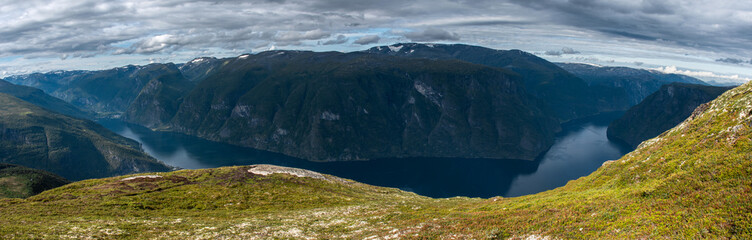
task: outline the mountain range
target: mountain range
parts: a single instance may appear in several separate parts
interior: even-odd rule
[[[560,123],[605,112],[625,111],[661,85],[673,81],[702,83],[693,78],[637,70],[589,69],[569,72],[560,66],[572,68],[577,65],[557,65],[520,50],[497,50],[469,45],[421,44],[403,43],[350,53],[293,51],[271,51],[223,59],[204,57],[182,64],[152,64],[145,66],[132,66],[100,71],[63,71],[6,78],[10,82],[38,87],[78,107],[98,113],[100,117],[120,117],[125,121],[164,131],[175,131],[211,140],[280,153],[315,161],[350,160],[402,157],[453,157],[533,160],[551,145]],[[598,79],[598,72],[608,72],[609,76],[622,76],[619,81],[610,84]]]

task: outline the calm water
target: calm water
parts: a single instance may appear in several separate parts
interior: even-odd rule
[[[308,169],[379,186],[394,187],[433,197],[467,196],[472,197],[517,196],[535,193],[563,186],[568,181],[587,175],[597,169],[604,161],[616,159],[627,153],[630,149],[609,141],[606,136],[607,124],[619,115],[609,114],[582,120],[564,125],[564,129],[557,137],[554,145],[536,161],[483,159],[425,158],[397,159],[384,159],[368,161],[317,163],[273,153],[218,143],[176,133],[155,132],[145,128],[112,120],[99,122],[105,126],[122,135],[142,143],[144,150],[154,157],[170,165],[191,169],[238,165],[262,164],[271,164]]]

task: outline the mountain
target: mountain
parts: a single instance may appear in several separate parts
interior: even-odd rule
[[[45,73],[35,73],[23,75],[10,76],[3,79],[4,80],[15,84],[32,87],[43,90],[45,93],[52,94],[56,90],[70,83],[75,77],[90,73],[88,71],[75,70],[77,71],[56,71]]]
[[[689,116],[695,108],[714,99],[721,94],[731,88],[728,87],[718,87],[702,85],[679,83],[672,83],[662,87],[656,92],[650,95],[637,105],[631,108],[620,118],[612,122],[609,126],[607,132],[609,138],[624,142],[635,148],[640,142],[654,137],[680,123]]]
[[[214,71],[218,69],[224,61],[213,57],[201,57],[192,60],[184,64],[179,64],[177,65],[179,69],[185,78],[190,82],[201,82],[207,77],[214,73]]]
[[[410,238],[443,239],[752,239],[752,160],[752,113],[752,82],[726,92],[714,100],[698,108],[682,123],[654,138],[644,142],[634,151],[617,160],[606,162],[592,174],[569,182],[563,187],[533,195],[511,198],[456,198],[433,199],[396,189],[371,186],[305,170],[265,165],[241,166],[86,180],[50,190],[24,200],[0,199],[0,232],[6,238],[44,238],[48,236],[79,238],[160,238],[167,239],[202,238],[387,239]]]
[[[126,111],[144,88],[151,82],[151,88],[155,85],[153,80],[162,78],[179,79],[184,79],[176,65],[171,64],[151,64],[144,66],[135,66],[131,65],[123,67],[98,71],[60,71],[43,74],[34,74],[7,78],[5,80],[18,84],[40,88],[51,95],[64,100],[80,108],[96,112],[104,116],[118,116]]]
[[[612,104],[615,89],[590,89],[586,82],[556,65],[532,54],[518,50],[497,50],[483,47],[459,44],[434,44],[400,43],[395,45],[374,47],[364,52],[413,58],[444,59],[454,59],[494,67],[506,69],[516,72],[522,76],[527,90],[532,94],[542,100],[548,107],[562,122],[592,115],[602,112],[626,110]]]
[[[456,157],[533,159],[553,143],[553,133],[559,129],[556,120],[544,113],[539,102],[526,91],[517,74],[504,70],[453,60],[420,60],[361,53],[270,51],[223,60],[222,66],[186,94],[172,121],[162,123],[164,128],[205,138],[284,154],[316,161],[369,159],[395,157]]]
[[[42,192],[46,190],[62,186],[71,182],[64,178],[49,172],[25,167],[18,165],[0,163],[0,198],[24,198],[32,196]]]
[[[550,146],[559,127],[550,105],[536,96],[558,95],[550,90],[568,89],[557,81],[552,84],[537,84],[533,91],[528,91],[526,79],[513,71],[450,59],[416,59],[363,52],[354,53],[279,51],[271,51],[229,59],[198,58],[184,64],[154,64],[72,74],[63,72],[11,78],[26,84],[37,85],[68,102],[106,117],[121,117],[125,121],[157,129],[181,132],[212,140],[281,153],[315,161],[369,159],[395,157],[444,157],[533,159]],[[508,61],[509,68],[531,76],[543,76],[543,80],[555,78],[580,80],[549,62],[520,51],[510,51],[500,55],[499,61]],[[571,107],[556,109],[569,117],[576,116]],[[591,109],[590,100],[583,100],[580,105]],[[554,105],[566,101],[557,97]],[[46,79],[60,79],[54,84]],[[589,110],[581,115],[596,113]],[[588,94],[572,93],[577,96]]]
[[[663,85],[675,82],[702,85],[709,85],[698,79],[684,75],[674,74],[668,74],[652,70],[636,69],[624,67],[610,67],[587,64],[571,63],[556,63],[563,69],[572,73],[585,81],[589,86],[594,87],[617,89],[619,90],[619,95],[623,95],[627,98],[613,99],[616,101],[627,101],[624,104],[629,107],[636,105],[649,95],[659,90]]]
[[[0,93],[0,162],[22,165],[28,167],[50,171],[71,180],[112,176],[139,172],[168,171],[169,167],[150,157],[140,150],[140,146],[137,142],[120,136],[89,120],[85,120],[54,113],[6,94]]]
[[[86,112],[60,99],[51,96],[36,88],[26,86],[16,85],[0,79],[0,93],[5,93],[16,97],[25,101],[44,108],[51,111],[70,116],[81,118],[91,118],[94,114],[90,112]]]
[[[196,84],[190,81],[183,76],[180,69],[170,63],[166,65],[151,65],[149,71],[154,72],[153,77],[139,90],[138,94],[128,105],[123,116],[123,121],[138,123],[144,126],[152,128],[160,126],[161,123],[168,122],[176,113],[183,100],[183,96],[189,92]]]

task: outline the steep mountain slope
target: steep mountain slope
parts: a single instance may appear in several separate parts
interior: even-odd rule
[[[367,239],[384,238],[471,239],[487,238],[496,239],[721,239],[752,239],[752,138],[752,82],[726,92],[714,100],[697,108],[684,122],[654,138],[644,142],[634,151],[617,160],[607,162],[591,175],[569,182],[566,186],[537,194],[514,198],[471,199],[465,198],[432,199],[393,189],[374,187],[308,171],[264,165],[195,170],[82,181],[48,191],[25,200],[0,200],[0,235],[6,238],[41,238],[52,236],[79,238],[92,237],[197,239],[214,238],[238,239],[253,238],[314,238]]]
[[[207,77],[214,73],[221,65],[224,61],[223,60],[211,57],[200,57],[192,60],[184,64],[179,64],[178,67],[181,72],[189,82],[198,82],[202,81]]]
[[[26,86],[16,85],[0,79],[0,93],[5,93],[16,97],[33,104],[44,108],[48,110],[62,114],[80,118],[89,118],[93,116],[93,113],[83,111],[76,107],[60,99],[51,96],[36,88]]]
[[[614,97],[613,88],[593,90],[582,80],[554,64],[529,53],[518,50],[498,50],[475,46],[456,44],[447,45],[441,44],[400,43],[389,46],[381,46],[372,48],[364,52],[414,58],[443,59],[453,59],[511,70],[523,76],[526,88],[530,93],[539,98],[548,105],[549,109],[562,121],[570,120],[606,111],[626,110],[627,107],[615,106],[611,101]]]
[[[552,144],[553,134],[558,128],[554,119],[545,115],[539,108],[540,104],[526,92],[516,74],[498,69],[456,61],[419,60],[360,53],[273,51],[224,60],[223,66],[199,84],[187,95],[171,122],[164,124],[174,130],[209,139],[262,149],[311,160],[345,160],[419,156],[426,157],[464,157],[533,159]]]
[[[69,117],[64,115],[53,113],[9,95],[0,93],[0,162],[16,164],[49,171],[73,180],[102,177],[141,172],[162,171],[167,171],[171,169],[141,151],[138,143],[120,136],[91,121]]]
[[[689,116],[695,108],[714,99],[719,95],[731,88],[725,87],[715,87],[711,86],[679,83],[673,83],[664,86],[658,91],[649,96],[639,104],[630,109],[620,118],[610,124],[607,133],[609,138],[618,140],[626,143],[633,147],[635,147],[643,141],[654,137],[680,123]]]
[[[673,74],[667,74],[655,71],[622,67],[615,67],[597,66],[588,64],[570,63],[555,63],[560,67],[572,73],[585,81],[589,86],[594,87],[615,88],[626,95],[627,99],[615,99],[618,100],[627,100],[628,107],[636,105],[649,95],[659,90],[663,85],[675,82],[703,85],[707,85],[706,83],[698,79],[683,75]]]
[[[49,172],[36,169],[28,168],[18,165],[0,163],[0,198],[24,198],[32,196],[46,190],[62,186],[71,182],[61,177]]]
[[[123,120],[152,128],[160,126],[163,122],[169,122],[176,113],[183,100],[183,96],[189,92],[196,84],[185,79],[178,68],[171,64],[167,65],[157,65],[156,69],[150,70],[158,73],[146,83],[132,102],[128,106],[123,116]]]

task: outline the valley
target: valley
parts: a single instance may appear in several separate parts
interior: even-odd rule
[[[559,63],[555,64],[520,50],[505,51],[458,44],[451,45],[402,43],[355,52],[270,51],[227,58],[197,58],[185,64],[153,64],[96,71],[60,71],[11,77],[0,83],[0,133],[2,161],[51,171],[75,182],[32,169],[17,168],[0,177],[1,192],[10,198],[0,198],[0,212],[10,217],[0,221],[0,237],[21,238],[20,232],[33,232],[29,238],[143,238],[247,238],[391,238],[432,237],[525,239],[530,238],[596,238],[709,237],[748,236],[747,165],[750,84],[731,89],[711,86],[691,77],[633,69]],[[627,141],[611,132],[623,130],[640,138]],[[708,202],[723,194],[729,197],[714,205]],[[699,230],[676,233],[677,226]],[[35,176],[46,176],[42,184],[35,182]]]

